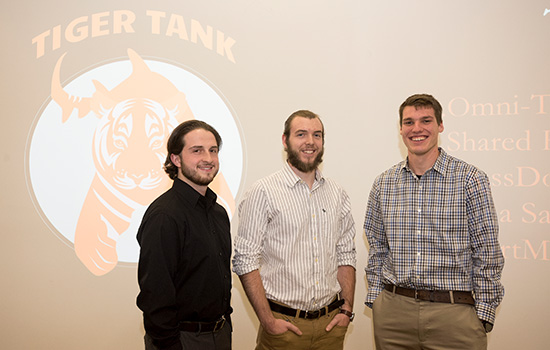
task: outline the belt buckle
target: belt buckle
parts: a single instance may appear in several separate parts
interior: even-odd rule
[[[217,320],[213,330],[213,332],[216,332],[222,329],[225,323],[226,319],[222,316],[219,320]],[[220,325],[219,327],[218,329],[218,325]]]
[[[306,310],[304,319],[312,319],[319,318],[320,312],[321,311],[318,310],[314,311],[307,311]]]

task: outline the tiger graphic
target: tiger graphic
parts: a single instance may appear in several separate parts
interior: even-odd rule
[[[152,71],[135,51],[127,49],[133,73],[110,91],[97,81],[93,81],[95,90],[91,97],[71,97],[62,87],[60,81],[60,70],[65,53],[59,58],[53,71],[51,93],[52,99],[61,107],[62,123],[66,122],[76,109],[79,118],[94,116],[100,119],[93,138],[92,153],[96,171],[84,201],[75,229],[74,246],[78,258],[94,275],[101,276],[112,270],[118,262],[116,246],[118,238],[129,229],[133,216],[170,187],[172,182],[162,169],[166,156],[166,142],[173,129],[182,122],[194,118],[183,92],[179,91],[168,79]],[[234,198],[221,171],[210,186],[217,193],[220,202],[230,214],[235,210]]]

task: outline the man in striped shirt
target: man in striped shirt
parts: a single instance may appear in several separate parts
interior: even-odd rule
[[[282,170],[256,182],[246,194],[239,206],[240,221],[233,262],[233,269],[239,276],[248,297],[260,321],[256,349],[288,350],[317,349],[342,349],[346,330],[354,315],[352,311],[355,285],[355,270],[356,254],[354,241],[355,231],[349,198],[343,189],[330,179],[324,177],[318,169],[324,150],[324,128],[319,116],[309,111],[301,110],[294,113],[287,119],[282,139],[287,156],[287,161]]]
[[[368,283],[366,303],[373,311],[374,335],[377,349],[487,349],[487,333],[492,329],[496,309],[505,294],[500,282],[504,261],[498,240],[498,222],[487,175],[475,167],[451,156],[438,146],[438,137],[443,129],[441,104],[432,96],[423,94],[410,96],[400,107],[400,133],[408,152],[407,158],[380,175],[375,179],[368,201],[364,226],[370,247],[366,272]]]

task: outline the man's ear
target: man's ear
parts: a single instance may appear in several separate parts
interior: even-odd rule
[[[178,155],[174,154],[170,154],[170,158],[172,162],[176,167],[181,168],[181,157]]]

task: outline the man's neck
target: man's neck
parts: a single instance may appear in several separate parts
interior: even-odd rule
[[[316,169],[306,173],[299,170],[289,163],[290,166],[294,173],[304,181],[309,187],[311,189],[315,180],[316,170]]]
[[[178,175],[178,178],[190,186],[196,191],[203,196],[205,197],[208,186],[204,186],[198,185],[185,177],[186,176],[180,175]]]
[[[413,154],[409,152],[408,157],[408,165],[411,170],[417,175],[424,175],[425,172],[431,168],[432,168],[440,154],[439,149],[435,149],[427,154],[419,155]]]

